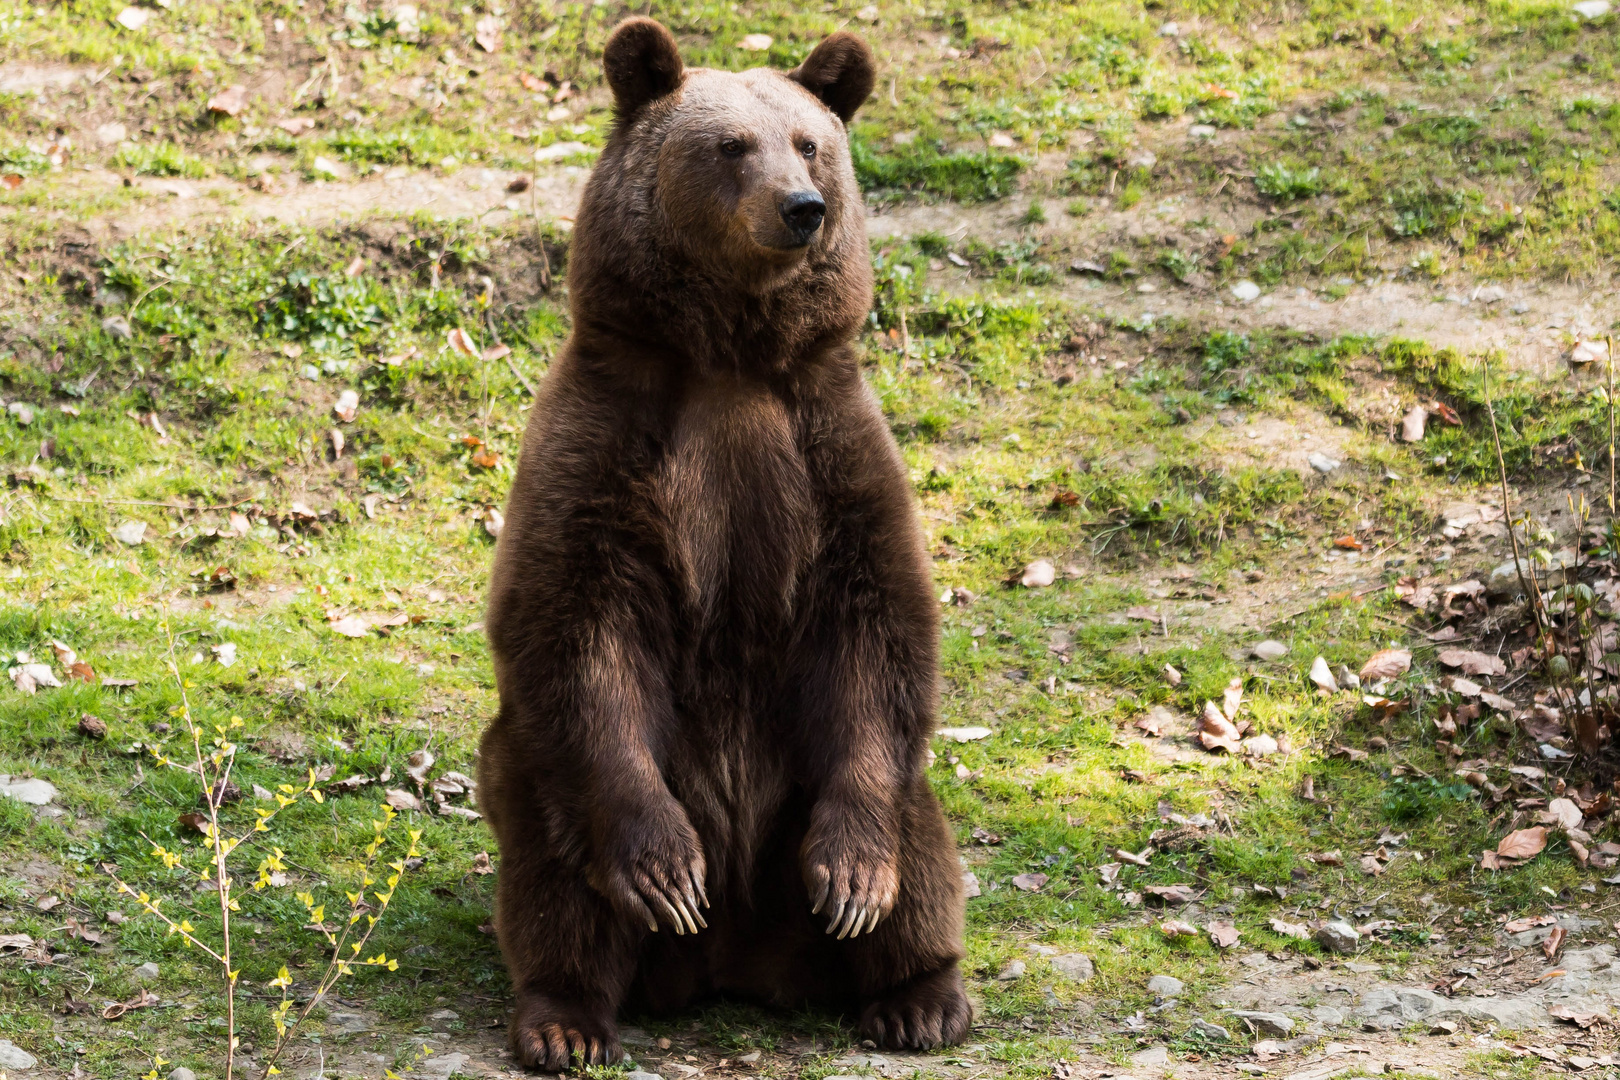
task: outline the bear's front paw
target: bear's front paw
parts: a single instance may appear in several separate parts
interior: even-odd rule
[[[592,871],[591,881],[617,908],[646,923],[650,931],[658,931],[660,919],[667,922],[679,936],[708,926],[699,910],[709,906],[704,884],[705,863],[699,839],[681,807],[671,799],[669,806],[657,811],[622,816],[615,822]]]
[[[813,837],[807,840],[803,861],[803,871],[811,900],[813,914],[827,912],[829,920],[827,932],[841,939],[869,932],[892,910],[898,897],[899,880],[895,857],[861,845],[820,841]]]
[[[611,1065],[618,1063],[623,1054],[613,1016],[537,994],[524,994],[519,997],[510,1032],[512,1051],[524,1067],[547,1072],[560,1072],[572,1066]]]

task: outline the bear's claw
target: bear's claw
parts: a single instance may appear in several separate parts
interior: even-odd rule
[[[888,1050],[925,1050],[961,1042],[971,1029],[972,1011],[956,967],[954,962],[947,967],[914,979],[868,1005],[863,1013],[860,1025],[861,1036]]]

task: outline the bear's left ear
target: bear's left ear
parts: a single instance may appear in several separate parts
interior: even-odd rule
[[[847,31],[839,31],[821,42],[806,60],[787,76],[802,85],[829,107],[843,122],[848,123],[871,93],[875,83],[875,61],[871,50],[860,37]]]
[[[620,120],[628,120],[643,104],[676,91],[684,78],[684,68],[675,39],[667,29],[655,20],[637,17],[624,20],[614,30],[604,48],[603,59],[604,73],[614,95],[614,110]]]

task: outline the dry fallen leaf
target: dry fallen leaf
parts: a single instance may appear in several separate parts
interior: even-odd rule
[[[397,810],[420,810],[422,805],[420,799],[412,793],[399,789],[388,789],[385,793],[385,803]]]
[[[1235,722],[1243,699],[1243,693],[1241,679],[1233,678],[1223,692],[1222,711],[1228,720]]]
[[[1170,919],[1161,922],[1158,927],[1161,933],[1170,938],[1181,936],[1196,937],[1199,932],[1196,927],[1186,922],[1179,920]]]
[[[352,389],[344,389],[331,409],[339,420],[346,423],[352,422],[356,417],[359,401],[358,393]]]
[[[419,785],[426,782],[427,774],[435,762],[435,758],[426,748],[411,752],[408,756],[407,761],[406,774]]]
[[[1555,924],[1556,918],[1551,915],[1542,915],[1521,918],[1507,922],[1503,927],[1504,932],[1510,934],[1521,933],[1536,928]]]
[[[1501,658],[1482,652],[1458,649],[1448,649],[1440,652],[1436,657],[1442,665],[1461,669],[1464,674],[1473,675],[1498,676],[1506,674],[1506,664]]]
[[[1337,693],[1340,688],[1325,658],[1319,655],[1315,658],[1309,671],[1309,678],[1320,689],[1328,693]]]
[[[208,111],[235,118],[246,106],[246,87],[236,83],[210,98],[207,104]]]
[[[490,856],[487,852],[479,852],[474,856],[472,864],[472,873],[484,875],[495,873]]]
[[[1222,750],[1229,753],[1236,754],[1240,752],[1239,733],[1236,728],[1213,701],[1206,701],[1202,715],[1199,736],[1200,743],[1209,751]]]
[[[1188,884],[1177,884],[1166,886],[1145,886],[1142,891],[1147,895],[1169,905],[1181,905],[1192,901],[1195,895],[1193,887]]]
[[[475,24],[475,41],[485,52],[494,53],[500,49],[502,30],[500,20],[491,14],[477,20]]]
[[[1292,924],[1278,918],[1271,918],[1270,925],[1272,930],[1280,935],[1301,940],[1309,940],[1311,936],[1309,928],[1304,924]]]
[[[1540,853],[1546,846],[1547,831],[1544,827],[1537,826],[1511,832],[1499,844],[1495,852],[1498,857],[1517,859],[1530,859]]]
[[[1567,830],[1580,828],[1583,821],[1583,814],[1579,807],[1571,800],[1567,798],[1555,798],[1548,804],[1546,813],[1551,819],[1547,824],[1554,824],[1559,828]]]
[[[1554,925],[1551,929],[1547,938],[1542,942],[1543,950],[1548,960],[1552,960],[1560,950],[1567,935],[1567,931],[1562,927]]]
[[[1038,559],[1028,564],[1019,579],[1019,583],[1026,588],[1038,588],[1050,586],[1055,582],[1056,576],[1055,566],[1049,561],[1044,559]]]
[[[371,623],[366,619],[356,616],[344,616],[331,621],[330,626],[334,632],[343,636],[354,638],[362,638],[368,636],[371,630]]]
[[[1050,880],[1047,874],[1035,872],[1017,875],[1012,878],[1012,884],[1019,890],[1029,892],[1039,891]]]
[[[1359,676],[1364,682],[1370,682],[1394,678],[1406,673],[1410,668],[1412,656],[1409,650],[1398,648],[1381,650],[1371,656],[1360,671]]]
[[[447,335],[447,343],[453,349],[472,359],[481,359],[481,353],[467,333],[459,327],[450,330]]]
[[[770,49],[774,39],[769,35],[761,33],[754,33],[745,36],[738,42],[738,47],[744,50],[761,52]]]
[[[1230,948],[1238,943],[1241,936],[1235,925],[1229,922],[1218,921],[1209,923],[1206,928],[1215,947],[1222,949]]]

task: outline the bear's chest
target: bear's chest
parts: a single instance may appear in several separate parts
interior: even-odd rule
[[[679,411],[665,463],[654,481],[654,497],[668,526],[671,568],[689,613],[708,626],[723,621],[742,631],[780,625],[793,609],[796,586],[816,553],[820,531],[811,475],[797,439],[792,415],[778,397],[762,389],[717,385],[692,395]]]

